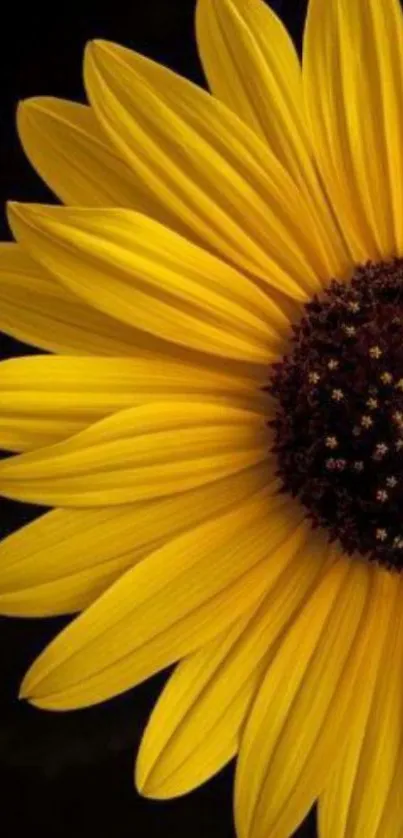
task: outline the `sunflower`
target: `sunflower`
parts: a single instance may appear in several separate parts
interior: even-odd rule
[[[61,711],[93,705],[130,688],[171,664],[178,663],[151,715],[136,762],[136,784],[143,794],[157,799],[181,795],[207,780],[236,755],[235,818],[239,838],[289,838],[317,799],[320,838],[401,838],[403,831],[403,575],[403,301],[403,23],[398,0],[310,0],[301,68],[290,38],[277,17],[261,0],[198,0],[196,18],[198,46],[212,95],[129,49],[105,42],[92,42],[85,51],[84,74],[90,107],[43,97],[20,104],[18,131],[29,159],[65,206],[10,204],[9,216],[16,243],[0,245],[0,324],[5,332],[53,353],[8,360],[1,364],[0,446],[13,454],[0,462],[0,492],[7,498],[57,507],[4,540],[0,547],[0,610],[5,615],[37,616],[81,612],[33,663],[22,684],[21,695],[37,707]]]

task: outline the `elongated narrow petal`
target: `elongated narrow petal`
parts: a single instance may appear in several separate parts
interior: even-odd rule
[[[92,207],[127,207],[136,208],[145,213],[155,216],[158,205],[146,191],[140,180],[118,154],[108,139],[90,108],[73,102],[46,97],[37,97],[20,103],[18,111],[18,130],[26,154],[43,179],[64,203]],[[168,222],[169,218],[165,213],[164,221]]]
[[[379,825],[376,838],[383,838],[386,834],[392,838],[401,838],[402,833],[403,815],[402,783],[403,771],[403,743],[400,739],[400,748],[398,757],[396,761],[395,769]]]
[[[262,363],[283,345],[277,330],[284,329],[288,322],[283,312],[246,278],[218,259],[157,222],[128,210],[90,210],[14,205],[10,209],[11,222],[15,233],[40,262],[71,289],[95,307],[107,312],[123,322],[184,346],[238,360]]]
[[[211,249],[229,261],[256,275],[293,298],[304,300],[314,290],[320,289],[320,279],[329,278],[321,237],[309,207],[293,181],[265,144],[220,101],[167,69],[131,51],[110,43],[94,42],[88,48],[85,65],[85,77],[90,100],[99,119],[115,145],[136,173],[179,219]]]
[[[361,262],[381,257],[386,258],[403,252],[403,114],[402,107],[403,85],[403,21],[399,0],[326,0],[310,0],[304,43],[304,83],[312,137],[320,170],[332,205],[342,225],[355,260]]]
[[[250,381],[210,370],[162,360],[94,357],[32,356],[0,362],[0,448],[21,451],[42,447],[61,441],[104,417],[129,407],[157,401],[173,401],[186,397],[199,399],[205,395],[207,400],[231,406],[250,407],[267,415],[269,399]]]
[[[263,140],[299,186],[310,207],[326,249],[329,277],[345,273],[349,256],[331,214],[316,172],[304,106],[301,69],[299,59],[291,39],[280,20],[263,0],[197,0],[196,29],[200,54],[211,90],[249,125]]]
[[[96,423],[70,439],[46,448],[21,454],[0,462],[0,493],[14,499],[54,506],[100,506],[146,500],[184,491],[236,473],[265,460],[268,456],[268,435],[264,418],[250,411],[205,402],[183,401],[179,402],[157,402],[119,412]]]
[[[267,375],[267,364],[249,364],[209,356],[204,352],[197,352],[162,339],[123,323],[89,305],[62,284],[17,244],[0,243],[0,329],[23,341],[53,352],[70,355],[85,355],[134,357],[139,360],[144,358],[165,361],[172,358],[178,363],[208,366],[232,375],[247,376],[262,383]],[[12,431],[10,425],[2,432],[12,438]],[[25,429],[21,425],[21,436]]]
[[[261,604],[224,634],[179,664],[157,703],[143,738],[136,765],[136,782],[143,794],[150,797],[163,798],[185,793],[206,780],[237,753],[240,731],[252,699],[267,667],[275,643],[290,618],[297,612],[322,569],[328,548],[323,538],[313,537],[310,525],[304,521],[270,557],[266,581],[267,591]],[[305,546],[309,538],[309,556]]]
[[[379,662],[378,670],[373,673],[372,690],[367,689],[360,714],[355,720],[351,720],[347,747],[342,753],[339,763],[320,799],[319,820],[321,838],[361,838],[364,834],[366,838],[400,838],[403,830],[403,806],[393,805],[393,820],[387,832],[382,829],[382,820],[390,806],[389,798],[400,771],[400,785],[403,779],[401,767],[403,743],[402,722],[403,644],[403,618],[402,613],[403,589],[400,582],[396,581],[399,591],[395,608],[390,616],[389,631]]]
[[[0,542],[0,613],[10,615],[39,616],[77,611],[89,605],[116,579],[154,549],[157,543],[165,543],[183,531],[187,531],[205,521],[211,520],[243,502],[267,485],[267,464],[262,464],[242,473],[187,492],[149,502],[84,510],[62,509],[50,512]]]
[[[387,574],[345,559],[338,561],[318,587],[312,597],[286,635],[259,691],[242,738],[236,783],[236,816],[240,838],[262,838],[271,834],[285,838],[293,833],[325,786],[337,757],[347,740],[355,700],[359,702],[370,682],[367,678],[368,658],[373,650],[375,660],[386,636],[389,611],[395,600],[396,589],[395,580]]]
[[[297,513],[291,518],[283,497],[271,497],[269,487],[237,508],[176,538],[132,569],[59,636],[38,659],[27,675],[22,687],[22,694],[38,706],[61,710],[93,704],[125,690],[206,643],[219,634],[257,601],[264,591],[269,554],[284,541],[302,519]]]
[[[31,162],[45,182],[66,205],[94,207],[121,207],[132,208],[152,217],[182,233],[189,233],[188,228],[178,217],[170,212],[164,201],[160,199],[124,160],[109,139],[91,108],[74,102],[48,97],[37,97],[20,102],[17,117],[18,131],[25,151]]]
[[[17,244],[0,243],[0,329],[18,339],[50,351],[66,354],[97,355],[132,355],[141,352],[141,346],[136,347],[134,331],[110,317],[92,308],[58,282]]]

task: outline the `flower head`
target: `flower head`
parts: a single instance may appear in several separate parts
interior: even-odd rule
[[[89,107],[45,98],[28,101],[19,107],[18,127],[27,155],[65,206],[9,205],[9,218],[16,242],[0,247],[0,327],[54,354],[4,361],[0,378],[0,446],[16,454],[0,461],[0,492],[7,498],[58,507],[0,544],[0,611],[5,614],[32,616],[82,612],[37,659],[22,682],[21,696],[45,710],[68,710],[95,704],[132,687],[171,664],[178,664],[153,712],[137,757],[136,784],[145,795],[162,798],[179,795],[202,783],[239,752],[235,786],[236,827],[239,838],[290,837],[317,798],[320,838],[399,838],[402,834],[401,670],[403,657],[402,417],[403,413],[403,214],[403,81],[402,18],[398,0],[309,0],[302,69],[282,23],[262,0],[197,0],[197,38],[212,95],[131,50],[98,40],[88,46],[83,67]]]

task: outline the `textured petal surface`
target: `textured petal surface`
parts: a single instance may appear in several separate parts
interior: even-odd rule
[[[22,694],[40,707],[52,709],[66,709],[93,704],[125,690],[200,647],[219,634],[257,601],[264,590],[269,554],[287,538],[301,520],[301,512],[292,513],[283,496],[272,497],[269,486],[237,508],[174,539],[131,570],[68,627],[42,654],[28,673],[22,687]]]
[[[23,451],[59,442],[104,417],[126,408],[156,401],[174,401],[186,397],[200,400],[203,395],[207,400],[231,406],[250,407],[267,415],[270,399],[247,379],[243,379],[192,366],[160,360],[94,357],[31,356],[0,362],[0,448]]]
[[[248,364],[210,356],[167,341],[125,324],[89,305],[65,287],[35,261],[18,244],[0,243],[0,329],[23,341],[53,352],[70,355],[117,356],[165,360],[173,359],[177,362],[207,366],[231,375],[247,376],[262,383],[267,377],[267,364]]]
[[[64,100],[47,97],[37,97],[21,102],[18,109],[18,130],[26,154],[42,178],[65,204],[92,207],[124,207],[136,209],[185,234],[189,232],[187,228],[148,187],[148,186],[124,160],[109,139],[90,107]]]
[[[141,347],[134,344],[135,331],[92,308],[65,288],[16,244],[0,243],[0,329],[18,339],[50,351],[66,354],[101,355],[132,355],[141,353]]]
[[[310,206],[326,250],[329,276],[344,274],[349,261],[348,254],[331,214],[316,172],[304,107],[301,68],[299,59],[291,39],[282,23],[263,0],[197,0],[196,28],[200,55],[212,92],[237,113],[265,142],[298,185]]]
[[[385,636],[385,627],[377,624],[388,615],[396,586],[390,583],[389,575],[376,571],[361,563],[340,558],[315,591],[312,597],[286,635],[259,691],[242,737],[236,782],[236,819],[240,838],[264,838],[268,835],[285,838],[293,833],[323,789],[334,762],[348,735],[351,710],[359,686],[362,695],[366,688],[365,674],[368,663],[366,656],[374,643],[375,648]],[[378,634],[374,638],[375,620]]]
[[[260,605],[223,635],[184,660],[177,668],[164,690],[153,712],[141,744],[136,767],[136,782],[142,793],[150,797],[165,798],[182,794],[201,784],[233,757],[238,749],[240,731],[253,696],[262,678],[277,639],[290,619],[301,606],[322,568],[327,549],[324,539],[313,535],[310,525],[305,520],[270,557],[266,580],[267,591]]]
[[[262,363],[283,345],[277,329],[285,329],[289,323],[283,312],[246,278],[217,258],[151,219],[128,210],[90,210],[58,208],[25,205],[12,207],[10,211],[13,230],[39,261],[71,289],[96,307],[126,323],[185,346],[238,360]]]
[[[92,207],[136,207],[146,214],[155,215],[158,205],[146,191],[131,169],[121,158],[103,131],[89,107],[71,102],[47,97],[38,97],[21,102],[18,111],[18,130],[26,154],[42,178],[64,203]],[[163,220],[168,222],[167,213]]]
[[[332,205],[347,238],[354,260],[361,261],[403,253],[403,23],[399,0],[326,0],[310,0],[304,43],[304,85],[313,141],[320,170]]]
[[[119,412],[98,422],[66,441],[0,461],[0,493],[14,499],[54,506],[101,506],[146,500],[184,491],[236,473],[265,460],[268,456],[269,438],[264,417],[251,411],[200,402],[183,400],[175,402],[156,402]]]
[[[78,611],[87,606],[117,578],[153,550],[156,544],[166,542],[180,533],[216,517],[246,500],[267,484],[267,465],[263,464],[248,471],[188,492],[150,502],[85,510],[62,509],[50,512],[0,542],[0,613],[9,615],[40,616]]]
[[[343,752],[338,766],[321,797],[319,809],[319,830],[321,838],[393,838],[401,838],[403,831],[403,806],[400,794],[400,802],[391,800],[397,780],[400,776],[400,789],[403,778],[402,767],[403,737],[402,721],[403,699],[403,617],[402,610],[403,594],[402,583],[396,580],[399,592],[388,622],[389,628],[381,655],[374,661],[369,662],[366,677],[367,684],[360,712],[355,720],[351,720],[347,747]],[[386,832],[382,824],[384,817],[390,824]],[[369,653],[373,658],[372,648]]]
[[[89,46],[85,67],[87,90],[97,116],[126,160],[160,200],[208,246],[226,259],[251,272],[292,297],[304,300],[328,275],[325,250],[314,219],[296,185],[264,143],[219,100],[165,68],[131,51],[106,42],[97,42]]]

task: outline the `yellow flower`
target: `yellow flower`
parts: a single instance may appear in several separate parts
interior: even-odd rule
[[[402,696],[403,637],[402,428],[395,418],[403,408],[403,302],[403,24],[398,0],[309,0],[302,69],[282,24],[261,0],[198,0],[197,40],[213,96],[144,57],[107,42],[91,43],[84,58],[89,107],[43,98],[22,103],[17,120],[27,156],[67,207],[10,205],[10,222],[18,243],[0,246],[0,326],[10,334],[58,354],[9,360],[1,365],[0,445],[16,454],[0,462],[0,491],[9,498],[59,507],[5,540],[0,547],[0,606],[2,614],[35,616],[83,611],[38,658],[23,681],[22,695],[38,707],[61,710],[87,706],[126,690],[170,664],[180,661],[153,712],[137,758],[136,781],[142,793],[159,799],[182,794],[206,780],[239,752],[235,786],[236,827],[240,838],[288,838],[318,798],[320,838],[401,838],[403,827],[403,751]]]

